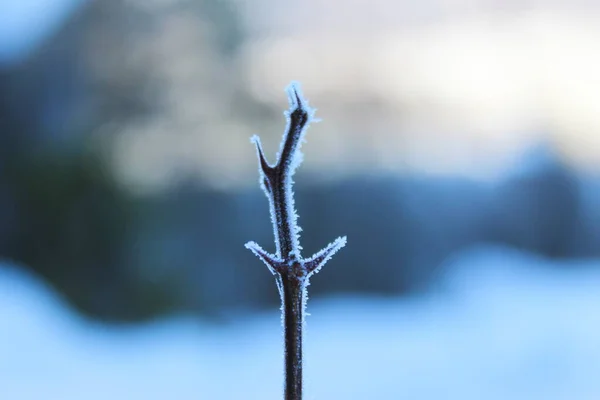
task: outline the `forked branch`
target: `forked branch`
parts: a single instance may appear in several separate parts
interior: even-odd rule
[[[340,249],[346,244],[346,237],[340,237],[310,258],[303,259],[300,252],[299,235],[301,230],[297,223],[297,215],[294,205],[292,176],[302,160],[300,149],[307,128],[314,119],[315,110],[309,107],[300,90],[299,83],[292,82],[286,90],[288,95],[290,107],[285,113],[287,124],[280,147],[276,163],[271,166],[265,158],[259,137],[255,135],[251,140],[256,146],[259,165],[260,183],[269,201],[276,250],[275,254],[268,253],[254,242],[248,242],[245,246],[261,259],[275,276],[281,297],[284,326],[285,354],[285,400],[302,400],[302,336],[305,312],[306,292],[310,277],[315,273]]]

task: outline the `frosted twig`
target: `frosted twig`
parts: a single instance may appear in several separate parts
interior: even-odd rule
[[[256,146],[259,163],[260,183],[269,201],[271,217],[273,226],[276,250],[275,254],[268,253],[254,242],[248,242],[245,246],[261,259],[275,276],[281,298],[284,328],[285,354],[285,400],[302,400],[302,337],[307,296],[306,291],[311,276],[315,273],[340,249],[346,244],[346,237],[340,237],[310,258],[302,258],[300,251],[299,234],[301,230],[297,223],[297,215],[294,205],[292,176],[302,160],[300,149],[307,128],[314,119],[314,109],[310,108],[307,101],[302,95],[299,84],[293,81],[287,88],[290,110],[285,112],[287,123],[275,165],[269,164],[264,155],[259,137],[255,135],[251,140]]]

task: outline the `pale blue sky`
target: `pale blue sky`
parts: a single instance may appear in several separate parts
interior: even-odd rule
[[[32,54],[54,33],[58,30],[61,26],[86,0],[0,0],[0,68],[13,65],[22,61]]]

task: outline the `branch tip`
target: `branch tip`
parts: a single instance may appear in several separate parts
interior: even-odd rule
[[[272,170],[273,168],[267,161],[263,151],[262,146],[259,135],[254,135],[250,138],[251,143],[255,144],[259,161],[259,164],[264,174],[265,173],[266,174]]]
[[[305,263],[309,275],[316,273],[331,259],[333,255],[346,245],[347,241],[347,237],[346,236],[342,237],[339,237],[320,251],[315,254],[309,259]]]
[[[276,256],[267,252],[259,245],[253,241],[245,243],[245,247],[251,251],[268,267],[271,272],[275,275],[280,268],[283,261]]]
[[[299,109],[304,108],[303,105],[304,98],[302,94],[301,85],[298,81],[292,81],[286,88],[286,90],[288,97],[291,112],[295,109]]]
[[[307,125],[311,122],[317,122],[321,119],[315,119],[314,116],[317,108],[310,108],[308,100],[304,96],[301,88],[301,84],[296,81],[292,81],[286,88],[286,90],[290,107],[289,110],[284,113],[288,119],[294,112],[298,112],[301,114],[305,114],[306,118],[302,125]]]

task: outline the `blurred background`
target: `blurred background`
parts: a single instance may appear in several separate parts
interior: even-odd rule
[[[600,3],[585,1],[426,0],[421,2],[380,0],[282,2],[263,0],[1,0],[0,5],[0,383],[3,399],[281,399],[282,345],[277,289],[267,269],[242,244],[253,239],[272,252],[274,247],[266,197],[259,188],[256,154],[248,138],[259,133],[270,160],[274,160],[284,126],[285,85],[297,79],[322,121],[308,129],[304,163],[296,175],[296,202],[307,256],[340,235],[348,235],[348,244],[311,283],[306,351],[306,390],[308,399],[600,399],[600,147]]]

